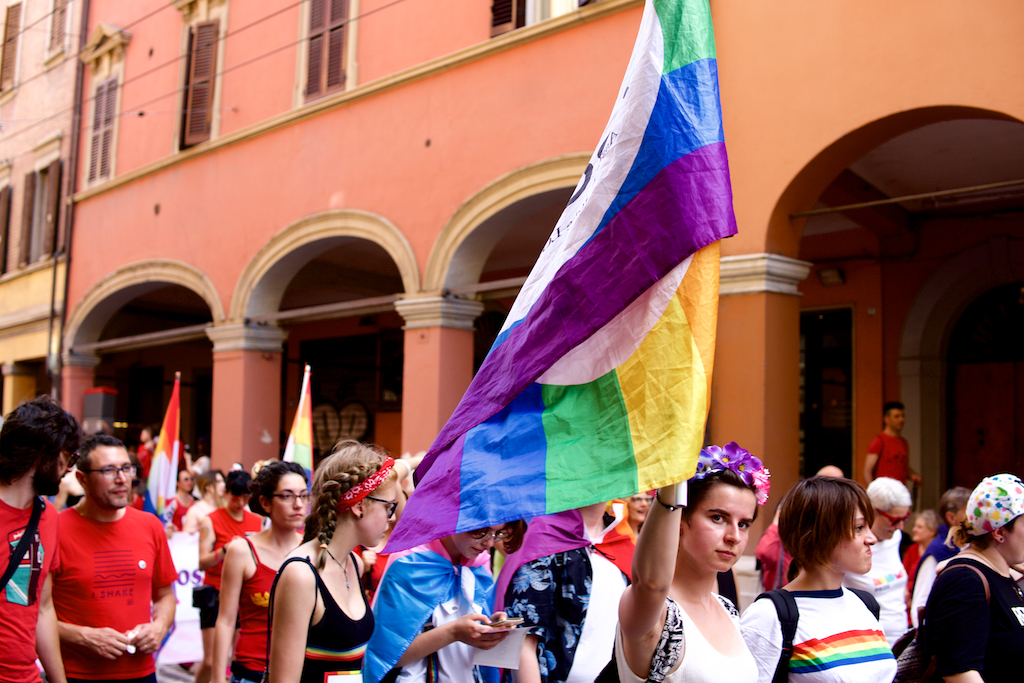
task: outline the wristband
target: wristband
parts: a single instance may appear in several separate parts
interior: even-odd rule
[[[663,502],[660,498],[660,489],[656,494],[655,498],[658,503],[667,510],[671,512],[681,509],[686,506],[682,505],[670,505]]]

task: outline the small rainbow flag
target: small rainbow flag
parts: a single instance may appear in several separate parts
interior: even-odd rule
[[[636,44],[608,124],[584,173],[481,368],[417,471],[420,481],[385,551],[395,552],[445,535],[602,502],[688,479],[695,471],[709,407],[718,297],[719,240],[736,233],[718,90],[716,53],[708,0],[647,0]]]
[[[180,372],[176,372],[173,390],[161,428],[158,443],[153,457],[148,479],[144,509],[164,518],[168,503],[175,497],[177,484],[177,469],[182,446],[180,439]],[[168,517],[164,522],[170,521]]]
[[[289,437],[286,444],[284,454],[282,459],[287,462],[295,462],[308,470],[312,470],[312,418],[310,378],[311,367],[306,363],[300,394],[300,398]]]

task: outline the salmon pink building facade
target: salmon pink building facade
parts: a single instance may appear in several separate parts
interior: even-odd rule
[[[459,400],[588,162],[610,113],[641,18],[640,0],[569,1],[435,0],[90,0],[68,303],[62,338],[62,399],[76,412],[93,386],[117,388],[115,422],[129,440],[142,424],[159,421],[175,370],[182,371],[182,430],[189,442],[210,434],[215,465],[277,457],[296,408],[303,364],[312,365],[315,439],[322,450],[344,436],[374,441],[395,452],[426,450]],[[924,500],[932,503],[951,482],[971,485],[991,470],[1019,470],[1024,449],[1024,356],[1019,340],[1024,276],[1024,45],[1016,36],[1024,8],[1010,0],[936,7],[926,1],[839,3],[713,1],[723,116],[740,235],[723,242],[718,342],[708,439],[719,444],[733,439],[766,461],[780,488],[830,462],[856,476],[887,400],[904,401],[913,467],[924,474]]]

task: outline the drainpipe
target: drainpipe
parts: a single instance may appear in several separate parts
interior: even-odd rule
[[[83,100],[85,65],[80,56],[88,40],[88,30],[90,7],[90,0],[82,0],[79,37],[80,43],[75,55],[77,63],[71,131],[71,139],[68,163],[67,202],[63,220],[64,226],[64,243],[54,258],[47,346],[47,370],[51,379],[51,390],[55,398],[60,399],[62,388],[62,357],[64,332],[67,316],[70,277],[71,251],[74,221],[74,196],[77,191],[80,141],[83,106]],[[56,313],[56,297],[58,257],[61,253],[64,257],[65,267],[65,276],[63,298],[60,315],[56,353],[51,366],[49,358],[53,344],[54,320]]]

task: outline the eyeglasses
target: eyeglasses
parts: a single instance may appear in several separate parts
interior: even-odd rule
[[[98,469],[81,469],[78,471],[87,472],[99,472],[105,479],[112,480],[116,479],[118,474],[124,475],[126,479],[131,479],[135,477],[137,470],[135,465],[129,464],[119,467],[110,466]]]
[[[66,468],[70,469],[75,466],[81,456],[79,451],[74,452],[63,452],[67,459]]]
[[[653,496],[645,495],[635,495],[628,498],[629,502],[636,504],[651,504],[653,500]]]
[[[893,525],[899,524],[904,522],[910,517],[910,513],[903,516],[898,517],[891,515],[886,512],[876,508],[876,512],[885,518]]]
[[[398,505],[398,501],[391,501],[385,500],[371,496],[367,495],[366,498],[386,505],[388,512],[388,517],[389,519],[393,517],[397,509]]]
[[[296,499],[297,499],[304,503],[308,503],[311,495],[307,492],[296,493],[291,491],[287,491],[282,493],[277,493],[271,494],[271,497],[280,498],[283,500],[286,505],[293,505]]]
[[[467,532],[469,535],[476,540],[485,540],[492,538],[496,541],[505,541],[512,537],[512,530],[508,529],[503,529],[496,531],[494,531],[489,528],[485,528]]]

